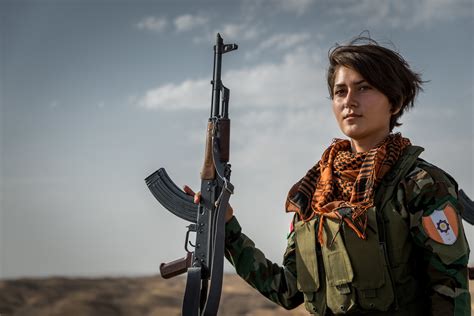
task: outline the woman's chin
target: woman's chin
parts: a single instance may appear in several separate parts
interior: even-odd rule
[[[352,125],[351,126],[345,127],[342,130],[343,134],[347,136],[348,138],[356,140],[364,137],[364,131],[360,128],[356,126]]]

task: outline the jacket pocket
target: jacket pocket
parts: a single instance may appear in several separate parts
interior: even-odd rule
[[[317,218],[307,222],[300,221],[295,224],[296,257],[297,279],[297,289],[304,293],[305,307],[311,314],[320,315],[325,315],[326,307],[325,287],[324,270],[317,265],[321,260],[318,256],[316,240],[315,224],[317,223]]]
[[[314,292],[318,291],[320,284],[318,269],[318,264],[316,248],[315,231],[315,223],[316,219],[306,222],[300,221],[295,224],[296,250],[297,285],[298,290],[305,292]]]
[[[353,285],[356,290],[358,303],[363,309],[370,310],[387,311],[394,301],[394,293],[391,279],[385,246],[379,240],[377,225],[375,215],[375,208],[368,209],[368,227],[365,241],[360,239],[351,228],[345,227],[344,232],[344,238],[348,253],[355,273],[353,283]]]
[[[326,294],[327,304],[334,314],[344,314],[353,311],[356,307],[356,296],[352,284],[354,276],[353,268],[343,240],[339,231],[340,227],[339,223],[331,219],[326,219],[323,232],[324,244],[321,248],[326,274],[327,285]]]

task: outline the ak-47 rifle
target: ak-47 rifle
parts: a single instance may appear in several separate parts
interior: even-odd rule
[[[221,71],[222,55],[238,48],[237,44],[224,44],[221,35],[217,34],[216,44],[214,48],[214,65],[212,85],[212,91],[211,112],[207,127],[204,164],[201,173],[201,196],[199,206],[193,202],[193,197],[186,194],[176,186],[167,174],[163,167],[145,179],[148,187],[159,202],[173,214],[190,222],[185,241],[186,257],[169,263],[163,263],[160,267],[161,274],[165,279],[187,272],[187,281],[182,310],[182,315],[187,316],[203,315],[210,316],[216,315],[218,310],[222,286],[224,251],[224,236],[225,216],[230,196],[233,192],[233,186],[230,182],[229,146],[230,136],[229,99],[229,89],[222,84],[221,77]],[[196,239],[193,245],[189,240],[190,232],[196,232]],[[188,245],[194,246],[194,251],[189,251]]]

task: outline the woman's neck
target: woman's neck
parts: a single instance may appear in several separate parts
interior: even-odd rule
[[[380,135],[376,137],[372,137],[367,139],[351,139],[351,143],[352,151],[358,153],[363,152],[367,152],[381,143],[388,137],[390,133],[389,132]]]

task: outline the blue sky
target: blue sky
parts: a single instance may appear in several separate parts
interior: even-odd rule
[[[398,50],[428,81],[414,108],[402,118],[403,125],[399,130],[414,143],[426,148],[423,157],[451,173],[470,196],[474,196],[473,173],[473,1],[394,1],[361,0],[329,1],[304,0],[200,1],[22,1],[1,0],[0,5],[0,141],[1,193],[0,200],[0,277],[63,275],[134,275],[156,273],[159,263],[182,256],[186,223],[163,209],[148,192],[143,179],[159,167],[165,167],[176,183],[198,187],[206,123],[209,112],[212,70],[212,47],[217,32],[221,32],[226,42],[239,44],[238,50],[224,56],[223,82],[231,89],[231,145],[232,181],[236,188],[231,201],[244,230],[273,261],[280,262],[284,251],[290,216],[282,211],[287,190],[317,161],[333,137],[342,137],[332,116],[325,80],[328,49],[369,29],[372,38]],[[474,242],[474,231],[470,225],[467,230],[469,241]]]

